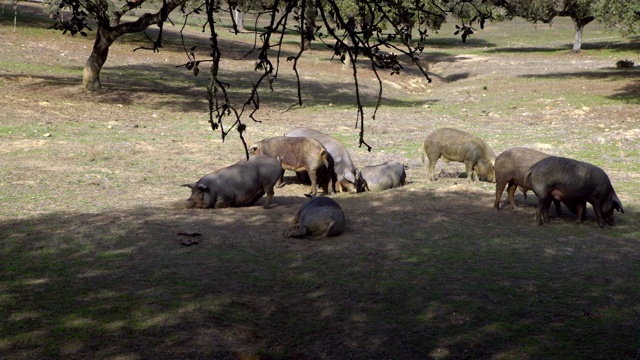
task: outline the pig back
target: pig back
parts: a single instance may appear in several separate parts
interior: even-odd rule
[[[247,160],[243,160],[231,165],[217,170],[204,176],[194,186],[190,186],[193,191],[205,192],[204,201],[197,207],[210,207],[231,206],[242,206],[254,202],[263,194],[265,190],[272,192],[275,185],[279,178],[281,169],[280,162],[276,159],[266,155],[256,155]]]
[[[272,156],[261,154],[250,156],[245,167],[251,171],[247,171],[247,176],[251,181],[255,181],[261,184],[265,184],[276,183],[281,173],[281,162]]]
[[[425,148],[434,147],[436,151],[440,152],[447,160],[460,162],[469,161],[477,161],[483,159],[493,163],[496,158],[495,154],[485,141],[478,137],[469,133],[460,130],[449,128],[441,128],[435,130],[426,137],[425,144]]]
[[[554,156],[544,158],[532,165],[526,177],[526,184],[532,188],[537,195],[545,194],[555,189],[560,189],[566,198],[585,199],[592,196],[596,196],[601,197],[611,192],[613,189],[609,179],[605,172],[600,168],[591,164],[567,158]]]
[[[405,184],[406,174],[404,165],[393,161],[388,161],[383,164],[363,167],[360,171],[359,179],[360,191],[368,190],[373,191],[385,190],[391,188],[403,186]]]
[[[339,141],[329,135],[316,130],[302,127],[296,128],[284,135],[288,137],[309,137],[318,141],[322,144],[333,159],[334,171],[336,172],[338,181],[342,181],[344,179],[351,183],[355,183],[355,179],[357,171],[345,146]]]
[[[297,215],[299,220],[299,224],[305,227],[310,234],[317,235],[324,234],[324,236],[335,236],[341,234],[344,230],[345,219],[343,210],[335,200],[327,197],[315,197],[302,205]]]
[[[306,171],[318,169],[323,165],[329,167],[325,148],[315,139],[300,137],[289,137],[279,136],[265,139],[250,148],[254,150],[254,154],[265,154],[279,159],[284,169],[295,171]]]
[[[550,155],[533,149],[521,147],[517,147],[506,150],[497,156],[494,165],[496,176],[496,182],[500,184],[512,181],[517,185],[527,190],[531,190],[530,184],[525,185],[525,178],[531,167],[539,161],[543,159],[552,156]]]

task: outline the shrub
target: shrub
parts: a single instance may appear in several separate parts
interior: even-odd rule
[[[616,62],[616,67],[619,68],[630,68],[634,67],[634,62],[630,60],[620,60]]]

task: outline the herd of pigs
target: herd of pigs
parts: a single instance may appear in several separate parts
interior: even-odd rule
[[[268,208],[276,186],[282,186],[285,170],[295,171],[299,180],[310,182],[309,200],[302,205],[294,219],[294,230],[283,234],[290,237],[303,237],[310,235],[317,237],[336,236],[344,231],[345,216],[338,203],[329,197],[316,196],[318,186],[325,193],[375,191],[404,186],[406,177],[405,166],[397,162],[388,161],[381,165],[364,167],[358,171],[344,145],[331,136],[309,128],[297,128],[284,135],[265,139],[249,147],[251,158],[217,170],[186,186],[192,190],[188,203],[189,207],[216,208],[250,206],[266,194],[264,208]],[[549,207],[553,201],[557,214],[561,214],[561,202],[575,215],[579,224],[586,218],[586,202],[591,204],[600,227],[613,224],[615,210],[625,213],[606,173],[597,166],[568,158],[553,156],[528,148],[518,147],[506,150],[497,157],[491,148],[481,138],[457,129],[441,128],[428,135],[423,144],[423,162],[428,159],[428,177],[434,181],[434,168],[439,159],[464,163],[468,180],[473,182],[476,178],[496,183],[495,210],[499,209],[503,191],[506,187],[510,206],[515,209],[514,194],[518,187],[525,194],[530,189],[537,195],[536,222],[540,225],[549,221]]]

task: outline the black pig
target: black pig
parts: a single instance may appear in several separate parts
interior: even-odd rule
[[[553,156],[542,159],[531,167],[529,172],[526,176],[525,184],[530,184],[538,199],[536,210],[536,221],[541,226],[544,221],[548,222],[548,209],[552,200],[560,200],[577,214],[576,222],[581,224],[587,201],[591,203],[600,227],[613,224],[614,218],[614,209],[624,213],[622,205],[614,190],[607,174],[600,168],[591,164],[566,158]]]
[[[267,155],[252,156],[249,160],[243,160],[224,168],[219,169],[203,177],[195,183],[182,185],[190,188],[193,192],[188,200],[188,207],[207,208],[219,208],[245,206],[251,206],[266,193],[267,197],[263,208],[267,208],[274,193],[274,187],[281,176],[281,168],[280,161]]]
[[[373,166],[366,166],[362,168],[358,177],[358,191],[375,191],[388,189],[403,186],[406,180],[406,174],[405,170],[407,167],[400,163],[393,161],[388,161],[382,164]]]
[[[327,197],[314,197],[302,205],[294,219],[295,228],[294,231],[284,233],[285,236],[301,238],[310,234],[317,237],[323,237],[336,236],[340,234],[344,231],[344,227],[345,219],[343,211],[336,201]]]

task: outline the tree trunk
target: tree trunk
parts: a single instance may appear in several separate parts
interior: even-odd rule
[[[582,38],[584,27],[596,18],[593,16],[576,17],[572,16],[572,20],[573,20],[576,32],[572,52],[576,53],[581,51],[582,42]]]
[[[113,41],[109,30],[99,26],[92,52],[84,67],[83,74],[83,87],[88,90],[97,90],[101,88],[101,85],[99,76],[102,68],[107,59],[109,51],[109,48]]]
[[[301,46],[303,50],[309,50],[311,47],[311,42],[314,37],[314,32],[316,25],[315,21],[316,13],[315,4],[313,0],[306,0],[307,2],[304,16],[305,20],[305,29],[304,27],[305,32]]]
[[[350,16],[346,24],[347,29],[345,29],[346,38],[345,43],[351,48],[354,44],[353,39],[350,34],[356,30],[356,21],[354,17]],[[343,64],[342,70],[352,70],[351,58],[348,53],[346,55]]]
[[[585,25],[578,22],[575,22],[575,27],[576,31],[575,34],[575,38],[572,51],[576,53],[581,51],[582,39],[583,30],[585,26]]]
[[[161,47],[162,25],[167,18],[168,14],[172,12],[175,8],[184,4],[184,0],[164,0],[162,9],[155,13],[146,13],[141,16],[135,21],[131,22],[121,23],[121,16],[133,8],[130,6],[136,6],[136,2],[128,2],[114,14],[114,19],[106,12],[97,14],[97,30],[96,37],[92,51],[89,58],[85,64],[83,72],[83,87],[88,90],[95,90],[100,89],[101,85],[100,80],[100,73],[103,66],[107,59],[110,47],[116,39],[125,34],[142,32],[150,26],[154,24],[158,25],[160,29],[160,34],[157,41],[154,45],[154,51]],[[111,26],[111,20],[115,24],[120,24],[116,26]]]
[[[245,13],[237,7],[234,11],[234,17],[235,21],[238,31],[243,31],[244,29],[244,25]]]

